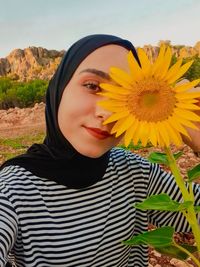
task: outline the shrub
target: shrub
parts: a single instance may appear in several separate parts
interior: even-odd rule
[[[35,80],[27,82],[20,82],[14,81],[9,78],[0,78],[0,109],[7,109],[11,107],[18,107],[22,108],[26,107],[31,106],[38,102],[44,102],[45,100],[45,95],[48,84],[48,82],[43,80]]]

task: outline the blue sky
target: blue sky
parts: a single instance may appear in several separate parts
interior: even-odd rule
[[[0,58],[8,55],[13,49],[18,48],[23,49],[30,46],[40,46],[48,49],[65,50],[74,42],[85,35],[97,33],[104,33],[117,35],[128,39],[133,42],[135,46],[142,46],[146,44],[156,45],[161,40],[171,40],[171,44],[195,45],[197,41],[200,41],[200,0],[0,0]]]

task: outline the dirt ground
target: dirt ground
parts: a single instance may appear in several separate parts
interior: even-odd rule
[[[45,104],[43,103],[38,103],[40,104],[35,104],[35,106],[31,108],[25,108],[21,109],[19,108],[11,108],[7,110],[0,110],[0,138],[14,138],[26,135],[37,133],[45,132],[45,119],[44,114]]]
[[[7,110],[0,110],[0,139],[13,138],[45,132],[45,120],[44,113],[45,105],[44,103],[40,103],[31,108],[22,109],[16,108],[11,109]],[[193,265],[189,265],[177,260],[162,256],[161,254],[151,249],[149,251],[149,267],[180,267],[195,266]],[[200,163],[200,158],[195,157],[192,151],[188,146],[185,145],[179,149],[183,151],[183,155],[178,161],[179,166],[182,174],[185,176],[187,169]],[[177,236],[179,237],[177,238],[185,242],[192,243],[193,239],[191,234]],[[155,150],[155,148],[143,149],[136,152],[140,154],[145,157],[151,150]],[[177,150],[175,148],[174,152]],[[196,182],[200,182],[200,180]]]

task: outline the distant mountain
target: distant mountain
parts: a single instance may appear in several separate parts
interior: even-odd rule
[[[40,47],[28,47],[23,50],[21,49],[16,49],[11,52],[6,58],[0,58],[0,76],[7,76],[17,80],[24,81],[32,80],[37,79],[49,80],[53,74],[59,63],[65,51],[48,50],[44,48]]]
[[[0,76],[6,76],[16,80],[25,81],[37,79],[49,80],[52,76],[61,60],[62,56],[63,56],[65,51],[48,50],[44,48],[40,47],[30,47],[23,49],[16,49],[11,52],[8,56],[4,58],[0,58]],[[142,48],[153,58],[157,56],[161,43],[166,43],[172,47],[173,54],[177,57],[182,57],[184,58],[189,57],[196,56],[200,57],[200,41],[196,43],[195,47],[180,45],[171,45],[170,41],[162,41],[156,46],[146,45]]]

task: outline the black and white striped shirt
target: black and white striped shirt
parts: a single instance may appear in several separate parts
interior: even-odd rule
[[[149,222],[159,226],[164,225],[174,225],[177,231],[188,231],[189,227],[181,214],[165,212],[135,210],[132,205],[137,202],[143,201],[148,195],[164,192],[170,194],[173,199],[180,201],[181,195],[170,174],[160,169],[158,165],[150,164],[146,159],[120,148],[113,148],[111,153],[107,170],[101,181],[85,189],[69,189],[52,181],[36,176],[19,166],[7,166],[0,172],[0,267],[5,266],[7,261],[15,262],[12,266],[23,267],[55,267],[59,266],[68,267],[132,267],[143,267],[148,266],[148,251],[146,246],[129,247],[120,242],[147,230]],[[200,203],[200,186],[195,184],[194,189],[198,206]]]

